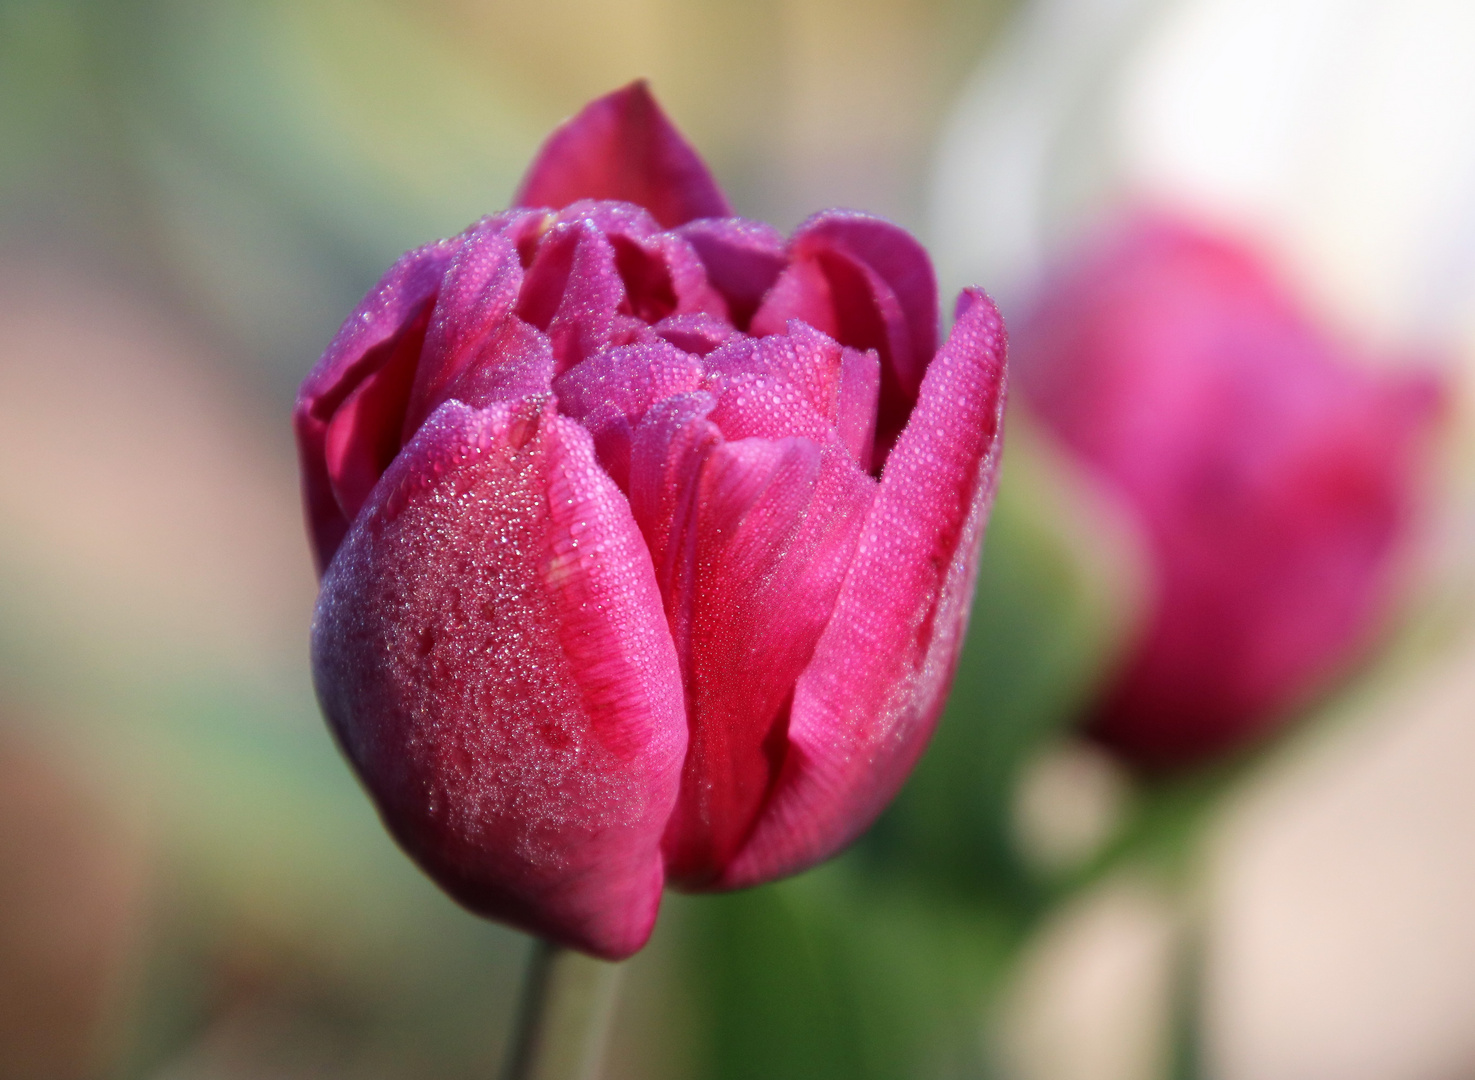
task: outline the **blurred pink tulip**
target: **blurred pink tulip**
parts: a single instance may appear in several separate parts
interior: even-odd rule
[[[1015,340],[1027,404],[1137,513],[1155,574],[1155,604],[1143,635],[1094,718],[1094,733],[1128,759],[1150,768],[1182,766],[1244,745],[1281,721],[1357,657],[1388,612],[1399,556],[1405,549],[1444,394],[1432,374],[1378,374],[1312,324],[1255,258],[1228,242],[1165,218],[1143,217],[1051,284]]]
[[[747,886],[806,868],[849,843],[892,797],[923,748],[942,706],[961,641],[997,466],[1004,373],[1004,331],[993,305],[975,289],[961,295],[952,336],[938,349],[936,285],[926,252],[904,231],[868,215],[830,211],[812,217],[786,242],[768,225],[736,218],[706,168],[639,83],[593,103],[549,139],[510,210],[404,256],[348,320],[301,389],[295,416],[310,528],[324,579],[312,636],[315,677],[324,712],[394,835],[427,872],[469,908],[607,958],[630,955],[649,937],[665,882],[696,890]]]

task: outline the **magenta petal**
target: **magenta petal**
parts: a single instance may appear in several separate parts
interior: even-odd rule
[[[904,388],[914,394],[937,347],[938,296],[934,272],[925,250],[910,233],[880,218],[857,212],[832,210],[819,213],[804,223],[791,239],[790,247],[793,258],[843,256],[865,267],[895,299],[901,321],[889,310],[882,311],[887,320],[886,335],[891,361]],[[878,342],[847,342],[859,348],[882,347]]]
[[[1154,573],[1154,606],[1143,632],[1094,718],[1094,733],[1133,763],[1150,768],[1180,767],[1239,747],[1283,721],[1353,660],[1382,626],[1414,524],[1437,418],[1437,383],[1378,373],[1299,310],[1268,268],[1246,248],[1169,217],[1135,218],[1100,251],[1055,281],[1017,339],[1022,389],[1039,416],[1137,515]]]
[[[453,401],[441,407],[408,444],[364,508],[324,580],[313,631],[314,673],[323,709],[389,828],[410,855],[450,893],[471,909],[601,956],[623,958],[642,946],[655,919],[664,877],[659,840],[675,799],[687,736],[678,667],[644,544],[621,494],[596,465],[587,433],[534,400],[476,410]]]
[[[724,343],[730,340],[738,333],[733,326],[724,320],[700,312],[690,314],[670,316],[655,324],[652,329],[658,336],[684,351],[700,356],[705,356]]]
[[[503,358],[485,355],[484,344],[511,312],[524,278],[517,247],[517,236],[539,217],[524,211],[501,214],[483,219],[462,235],[459,249],[447,271],[425,336],[424,347],[400,438],[406,442],[425,418],[449,396],[449,389],[479,356],[497,365]]]
[[[696,218],[728,216],[731,212],[728,202],[702,160],[659,108],[643,79],[595,101],[549,136],[528,172],[514,201],[515,206],[560,208],[581,199],[626,201],[646,208],[664,227],[670,228]]]
[[[552,386],[555,362],[550,342],[546,334],[512,314],[507,314],[481,345],[474,360],[440,395],[441,401],[454,398],[465,404],[481,407],[495,403],[548,394]]]
[[[677,233],[691,244],[704,265],[709,279],[725,298],[734,324],[738,329],[746,331],[755,311],[787,263],[784,241],[779,231],[765,223],[739,218],[713,218],[693,221],[678,228]]]
[[[882,362],[882,381],[878,406],[877,447],[882,461],[907,421],[924,372],[936,348],[937,293],[933,271],[924,249],[904,230],[881,219],[850,211],[827,211],[811,218],[796,232],[789,245],[791,263],[767,295],[753,320],[753,333],[776,333],[789,318],[800,318],[856,350],[876,349]]]
[[[651,407],[634,432],[630,454],[629,499],[632,512],[642,531],[664,596],[672,595],[671,578],[687,563],[684,552],[673,551],[673,540],[686,536],[683,523],[694,511],[695,482],[708,452],[722,441],[721,433],[708,417],[717,404],[711,394],[701,391],[674,396]],[[673,617],[673,637],[687,632]]]
[[[560,408],[565,415],[581,420],[603,405],[613,406],[633,422],[639,422],[654,403],[676,395],[698,390],[705,374],[699,359],[665,342],[616,347],[599,353],[561,375],[555,382]]]
[[[800,321],[833,338],[838,338],[842,332],[829,275],[817,259],[795,260],[785,268],[765,295],[752,318],[749,330],[753,335],[764,336],[783,333],[791,321]],[[851,345],[860,344],[862,338],[868,342],[864,347],[874,347],[875,341],[884,336],[880,316],[871,316],[862,331],[853,326],[845,328],[849,336],[844,340]],[[852,270],[852,277],[860,272]]]
[[[558,224],[546,235],[530,268],[516,309],[518,316],[547,333],[553,349],[557,372],[565,371],[601,349],[652,336],[642,321],[622,311],[626,304],[626,289],[616,264],[616,249],[600,230],[585,221]]]
[[[824,445],[838,439],[864,471],[870,466],[880,375],[876,353],[848,349],[799,320],[790,320],[785,333],[759,338],[740,338],[711,353],[705,360],[710,371],[709,387],[718,394],[719,405],[711,417],[728,439],[801,435]]]
[[[678,804],[664,839],[668,877],[685,888],[701,888],[713,884],[754,827],[786,760],[790,697],[829,619],[876,488],[839,446],[822,447],[806,439],[744,439],[714,447],[703,462],[691,514],[671,546],[684,553],[687,566],[670,578],[667,606],[688,629],[675,637],[686,679],[690,718],[690,739]]]
[[[303,478],[305,510],[319,574],[325,570],[373,483],[399,449],[409,381],[413,378],[430,313],[445,274],[462,241],[457,238],[431,244],[403,255],[347,319],[299,391],[293,415]],[[328,450],[329,428],[347,401],[352,416],[338,423],[331,463]]]
[[[609,241],[614,250],[616,267],[628,296],[623,310],[651,324],[672,315],[702,313],[725,320],[728,306],[722,295],[710,284],[705,266],[690,243],[677,232],[663,231],[647,211],[634,204],[583,200],[561,210],[554,219],[557,224],[578,222],[594,228]]]
[[[915,411],[889,459],[833,614],[810,663],[797,682],[789,726],[789,751],[777,787],[753,834],[723,874],[723,887],[740,887],[795,872],[834,853],[865,829],[898,788],[923,748],[942,706],[963,637],[981,540],[996,476],[1004,391],[1004,328],[995,308],[981,292],[968,291],[960,298],[957,322],[947,343],[929,366]]]
[[[862,352],[846,347],[842,358],[835,421],[837,437],[850,452],[862,470],[870,471],[874,452],[881,375],[879,357],[873,349]]]

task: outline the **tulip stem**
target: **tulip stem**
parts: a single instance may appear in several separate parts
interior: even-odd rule
[[[526,974],[523,996],[502,1080],[597,1080],[614,1010],[620,966],[592,958],[570,949],[540,940],[536,941]]]

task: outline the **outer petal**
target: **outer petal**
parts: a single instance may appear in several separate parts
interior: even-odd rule
[[[1005,349],[1003,326],[995,308],[981,292],[964,292],[952,335],[927,370],[916,409],[885,466],[880,487],[828,626],[795,689],[786,761],[775,792],[752,835],[721,878],[722,887],[746,886],[799,870],[833,854],[861,832],[897,790],[926,743],[944,701],[964,631],[979,548],[996,477],[1004,395]]]
[[[680,797],[664,841],[669,878],[687,888],[709,887],[750,834],[784,766],[792,694],[829,619],[877,486],[838,445],[822,446],[804,438],[750,438],[713,447],[695,480],[694,510],[671,543],[686,556],[683,572],[672,575],[666,599],[673,625],[690,627],[676,642],[686,676],[690,735]]]
[[[445,274],[461,244],[460,237],[427,245],[403,255],[345,322],[299,391],[293,417],[303,477],[305,509],[318,572],[324,571],[372,486],[399,448],[407,398],[433,306]],[[331,455],[328,447],[330,425],[336,427]]]
[[[639,949],[653,925],[664,877],[658,842],[674,800],[687,735],[676,659],[646,550],[624,499],[595,463],[588,435],[532,398],[479,411],[452,400],[434,414],[386,473],[325,576],[313,632],[314,673],[323,709],[389,828],[410,855],[451,894],[474,910],[596,954],[616,959]]]
[[[732,210],[706,166],[657,105],[643,79],[595,101],[558,129],[546,142],[525,177],[513,205],[562,207],[581,199],[620,200],[643,206],[668,229],[695,218],[728,216]]]

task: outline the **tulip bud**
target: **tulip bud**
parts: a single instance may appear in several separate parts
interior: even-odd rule
[[[1155,580],[1147,627],[1092,719],[1094,734],[1134,762],[1154,769],[1185,764],[1241,747],[1281,721],[1354,660],[1385,619],[1409,536],[1442,397],[1440,384],[1429,373],[1380,373],[1328,337],[1300,313],[1257,259],[1234,245],[1170,220],[1144,218],[1051,283],[1016,339],[1025,401],[1137,517]]]
[[[295,414],[310,531],[323,576],[312,641],[316,688],[332,729],[398,842],[451,895],[473,910],[610,959],[630,955],[649,935],[665,883],[698,891],[751,885],[812,866],[855,839],[893,795],[923,748],[944,701],[962,637],[997,466],[1004,373],[1004,329],[992,304],[976,289],[961,295],[952,334],[939,350],[935,277],[925,251],[902,229],[860,213],[821,212],[786,241],[769,226],[735,217],[706,168],[639,83],[591,104],[545,143],[510,210],[402,257],[348,320],[302,387]]]

